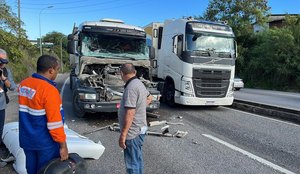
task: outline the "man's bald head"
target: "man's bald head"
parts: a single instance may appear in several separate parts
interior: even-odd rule
[[[126,75],[131,74],[135,74],[136,72],[136,70],[133,64],[131,63],[124,63],[126,64],[121,65],[120,69],[123,74]]]

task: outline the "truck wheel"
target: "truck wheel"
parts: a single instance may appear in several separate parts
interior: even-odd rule
[[[164,89],[164,100],[168,105],[172,107],[175,106],[174,98],[175,92],[175,88],[173,84],[174,83],[167,83],[167,84]]]
[[[80,96],[76,93],[74,93],[73,96],[73,111],[76,116],[80,118],[83,118],[85,116],[85,112],[79,107],[78,100],[79,102],[78,96]]]

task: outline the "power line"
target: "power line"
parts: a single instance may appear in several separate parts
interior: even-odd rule
[[[68,7],[64,7],[58,8],[60,7],[56,8],[58,7],[54,8],[60,10],[69,9],[74,9],[79,8],[90,7],[99,5],[103,5],[116,2],[118,1],[122,1],[120,0],[113,0],[111,1],[103,2],[91,4],[86,5],[74,6]],[[26,9],[30,9],[37,10],[41,8],[37,8],[25,7],[23,6],[22,8]],[[53,4],[44,4],[47,5],[55,5],[55,3]]]
[[[42,6],[53,5],[66,4],[70,4],[80,2],[85,2],[90,0],[79,0],[77,1],[70,1],[66,2],[54,3],[48,4],[50,3],[36,3],[38,4],[34,3],[22,3],[20,4],[29,5],[37,5]]]
[[[93,9],[91,9],[84,11],[83,10],[71,12],[53,12],[55,13],[48,12],[43,13],[45,14],[74,14],[89,13],[93,13],[97,10],[99,10],[104,11],[118,8],[131,6],[138,5],[146,3],[149,3],[149,1],[145,0],[143,1],[135,2],[133,3],[129,3],[117,6],[110,7],[106,8],[98,8],[91,10]],[[32,10],[34,9],[26,8],[25,7],[26,12],[28,10]],[[50,12],[50,10],[53,11],[58,9],[56,8],[52,8],[54,9],[49,9]],[[117,0],[113,1],[115,2]]]

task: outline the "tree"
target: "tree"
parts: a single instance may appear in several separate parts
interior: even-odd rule
[[[269,89],[284,90],[297,89],[298,84],[299,87],[300,83],[297,84],[297,78],[299,77],[299,50],[299,46],[295,44],[295,39],[292,32],[288,29],[282,29],[274,28],[276,29],[267,30],[263,32],[256,35],[257,39],[256,45],[250,49],[248,56],[252,58],[247,62],[245,62],[245,79],[249,82],[251,82],[252,87],[257,87]]]
[[[36,58],[38,51],[34,46],[30,44],[26,37],[25,30],[19,27],[19,21],[15,14],[12,12],[10,7],[2,0],[0,0],[0,48],[4,49],[7,51],[10,63],[8,65],[13,71],[14,78],[17,82],[21,80],[31,74],[36,69],[34,69],[36,62]]]
[[[46,34],[47,35],[43,37],[43,41],[50,42],[54,44],[55,45],[61,46],[60,45],[61,38],[66,37],[67,36],[62,33],[54,31],[51,32]],[[63,39],[63,40],[65,44],[67,43],[67,39]],[[62,45],[65,46],[67,45]]]
[[[233,29],[237,37],[244,35],[252,31],[252,24],[255,23],[261,24],[265,23],[267,19],[266,17],[270,8],[267,5],[267,0],[211,0],[207,9],[203,17],[204,19],[214,21],[227,21],[228,23]]]
[[[10,33],[16,34],[20,34],[20,36],[26,37],[25,30],[21,28],[19,28],[19,21],[22,25],[23,23],[23,22],[18,20],[18,19],[15,14],[15,12],[14,14],[9,6],[8,7],[4,0],[0,0],[0,29],[1,29]]]
[[[67,36],[62,33],[54,31],[53,32],[47,33],[45,37],[42,39],[46,42],[50,42],[54,44],[53,48],[51,48],[51,51],[53,51],[55,55],[56,56],[60,58],[61,52],[61,48],[62,50],[62,60],[64,65],[69,63],[66,63],[69,61],[68,56],[68,54],[66,50],[67,48]],[[62,69],[66,70],[67,66],[63,66],[65,67]],[[61,46],[61,40],[62,42],[62,49]]]

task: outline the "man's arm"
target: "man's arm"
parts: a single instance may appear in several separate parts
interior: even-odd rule
[[[148,106],[151,102],[153,98],[151,94],[150,93],[147,97],[147,104]]]
[[[122,149],[126,149],[126,147],[125,143],[128,132],[131,125],[133,121],[133,117],[134,119],[136,109],[134,108],[125,108],[125,115],[124,124],[122,130],[120,130],[121,133],[119,139],[119,145]]]
[[[68,159],[68,150],[66,140],[66,136],[63,123],[61,109],[62,102],[61,101],[60,96],[57,90],[53,88],[49,90],[48,95],[45,102],[45,108],[47,120],[47,127],[52,138],[55,142],[59,143],[60,147],[60,154],[61,160],[65,160]]]

